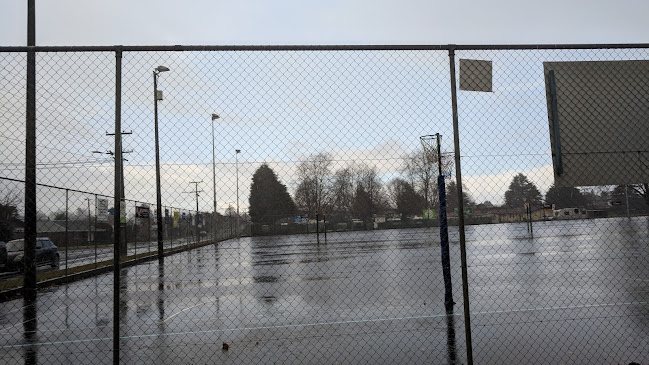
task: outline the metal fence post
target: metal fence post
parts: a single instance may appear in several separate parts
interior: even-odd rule
[[[69,189],[66,189],[66,193],[65,195],[66,199],[65,218],[65,240],[66,244],[65,255],[65,276],[69,275],[68,274],[68,262],[69,240],[69,230],[68,226],[69,218]]]
[[[35,58],[37,54],[33,51],[27,51],[26,78],[26,118],[25,151],[25,226],[24,263],[25,267],[24,274],[24,300],[36,300],[36,278],[35,251],[37,230],[36,219],[36,117],[36,65]],[[28,0],[27,46],[35,46],[35,0]]]
[[[121,80],[122,52],[121,47],[117,47],[115,51],[115,112],[115,179],[114,190],[115,194],[114,201],[115,210],[114,219],[114,237],[113,274],[114,278],[113,283],[114,288],[113,295],[113,364],[119,364],[120,354],[120,272],[121,266],[120,262],[121,230],[121,203],[123,199],[121,185],[121,165],[122,161],[121,130]]]
[[[95,268],[97,268],[97,204],[98,198],[96,193],[95,196],[95,213],[94,232],[93,240],[94,242],[94,256]]]
[[[24,339],[26,344],[30,344],[36,341],[37,322],[36,311],[37,284],[35,258],[35,252],[37,231],[36,176],[36,57],[36,53],[28,50],[27,54],[26,77],[26,117],[25,140],[25,223],[24,250],[23,313],[23,319]],[[35,0],[28,0],[27,41],[27,46],[35,46]],[[31,345],[25,348],[25,364],[37,364],[37,352]]]
[[[138,201],[134,202],[135,207],[135,211],[136,213],[134,219],[133,231],[134,239],[134,255],[136,258],[137,254],[137,242],[138,222],[138,209],[137,205]]]
[[[148,241],[148,247],[147,252],[150,252],[151,250],[151,224],[150,220],[151,215],[150,210],[149,208],[149,214],[147,218],[147,223]]]
[[[452,108],[454,139],[454,150],[455,158],[458,204],[458,226],[460,242],[463,290],[465,332],[467,351],[467,364],[472,365],[473,363],[469,302],[468,287],[468,277],[466,255],[466,248],[464,224],[464,217],[461,168],[460,161],[460,145],[459,136],[458,115],[456,82],[455,57],[455,49],[453,45],[449,45],[449,59],[451,88]]]

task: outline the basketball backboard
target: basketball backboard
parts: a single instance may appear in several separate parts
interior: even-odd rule
[[[586,61],[582,62],[544,62],[544,68],[550,136],[555,182],[555,186],[589,186],[646,183],[649,179],[649,61]]]

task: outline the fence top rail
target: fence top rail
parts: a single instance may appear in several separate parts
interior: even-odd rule
[[[120,45],[106,46],[0,46],[0,52],[111,52],[166,51],[276,51],[390,51],[445,50],[449,51],[454,50],[559,50],[582,49],[620,49],[649,48],[649,43],[630,43],[626,44],[529,44],[507,45],[458,45],[454,44],[442,45],[220,45],[183,45],[161,46],[124,46]]]
[[[114,195],[110,195],[85,191],[74,189],[61,187],[47,184],[37,183],[36,186],[51,188],[59,190],[65,190],[71,192],[97,196],[98,197],[114,198]],[[0,176],[0,180],[12,181],[13,182],[25,183],[25,180],[11,178],[5,177]],[[163,204],[163,207],[173,209],[183,210],[190,211],[194,211],[196,210],[185,208],[172,206]],[[126,201],[130,201],[138,203],[147,203],[152,205],[156,205],[142,200],[138,200],[126,198],[123,199]]]

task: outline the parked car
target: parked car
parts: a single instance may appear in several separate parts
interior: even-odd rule
[[[60,256],[57,248],[49,238],[45,237],[41,237],[36,239],[36,253],[35,255],[36,265],[48,264],[54,268],[59,268]],[[24,239],[18,239],[7,242],[5,247],[6,253],[5,270],[17,270],[22,271],[24,268]]]

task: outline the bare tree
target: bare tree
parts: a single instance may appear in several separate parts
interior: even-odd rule
[[[311,214],[318,212],[326,212],[331,207],[331,167],[332,161],[331,156],[327,153],[317,153],[319,154],[309,156],[305,161],[301,162],[297,169],[298,183],[295,193],[295,202],[298,208],[302,213]]]
[[[20,197],[15,191],[9,189],[0,200],[0,241],[7,241],[13,238],[13,233],[15,225],[19,218],[18,209],[18,205],[21,202]]]
[[[436,151],[425,151],[422,149],[418,149],[404,157],[404,164],[402,172],[413,187],[423,196],[428,208],[435,207],[438,205],[438,201],[436,181],[438,174],[438,168],[436,163],[437,159],[437,155]]]
[[[643,184],[638,184],[630,185],[630,186],[638,195],[642,196],[647,206],[649,206],[649,183],[641,183]]]
[[[355,196],[355,165],[351,164],[335,172],[331,188],[331,206],[332,214],[334,219],[344,221],[352,219],[352,209]]]
[[[18,218],[18,207],[21,202],[20,195],[13,190],[10,190],[4,193],[4,197],[0,198],[0,220],[10,220]]]

